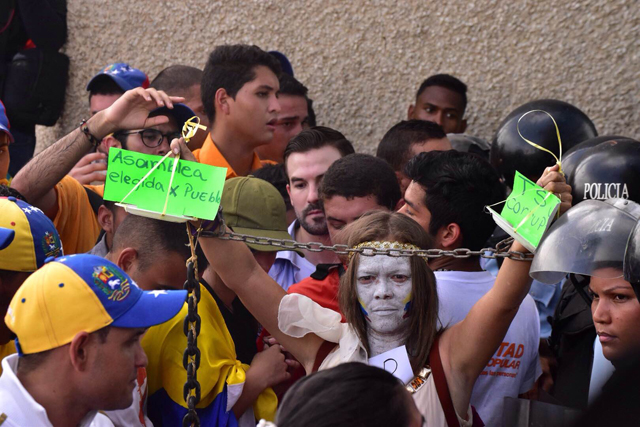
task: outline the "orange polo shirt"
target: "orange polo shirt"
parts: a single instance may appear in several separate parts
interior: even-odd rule
[[[57,197],[57,212],[52,220],[59,233],[65,255],[89,252],[94,246],[101,229],[86,192],[82,185],[72,177],[67,175],[55,186]],[[87,185],[86,187],[100,196],[104,195],[104,185],[95,186]]]
[[[202,147],[194,151],[193,153],[198,162],[208,164],[214,166],[227,168],[226,179],[237,177],[237,173],[234,171],[211,138],[211,134],[209,133]],[[261,161],[254,151],[251,169],[252,171],[258,169],[267,164],[274,164],[272,161]]]

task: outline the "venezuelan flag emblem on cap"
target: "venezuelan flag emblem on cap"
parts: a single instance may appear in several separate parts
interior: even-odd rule
[[[60,258],[49,262],[30,276],[21,286],[11,301],[5,320],[8,327],[17,335],[19,346],[24,355],[53,349],[70,343],[79,332],[91,333],[108,326],[124,328],[145,328],[168,321],[179,312],[186,300],[186,291],[142,291],[128,275],[114,264],[103,258],[86,254],[79,254]]]

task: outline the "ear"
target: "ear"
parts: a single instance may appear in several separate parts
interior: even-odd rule
[[[397,171],[395,172],[400,188],[402,197],[404,197],[404,192],[405,194],[406,190],[411,182],[411,179],[405,174],[401,171]]]
[[[100,151],[105,152],[103,153],[108,153],[109,149],[113,147],[118,148],[122,148],[122,146],[121,142],[112,135],[107,135],[107,136],[103,138],[100,144]]]
[[[103,205],[101,205],[98,210],[98,221],[101,227],[105,232],[109,233],[113,233],[114,217],[113,213],[107,208]]]
[[[128,274],[132,271],[135,265],[138,256],[137,251],[133,248],[128,247],[122,250],[119,254],[116,263],[118,266]]]
[[[411,120],[413,118],[413,114],[415,109],[415,105],[411,104],[410,104],[408,108],[407,116],[408,120]]]
[[[456,223],[451,223],[447,225],[440,228],[436,235],[436,243],[438,247],[447,250],[452,250],[458,248],[462,243],[462,234],[460,226]]]
[[[83,371],[87,369],[89,358],[90,343],[91,339],[89,333],[83,331],[76,334],[70,344],[69,353],[71,363],[77,371]]]
[[[466,131],[467,125],[467,120],[465,119],[463,119],[461,123],[461,132],[459,133],[464,133]]]
[[[290,198],[291,198],[291,195],[290,186],[288,183],[286,186],[287,192]]]
[[[222,112],[222,114],[228,115],[230,112],[230,106],[229,102],[234,100],[228,95],[225,88],[221,88],[216,91],[214,102],[214,107],[217,115],[218,112]]]

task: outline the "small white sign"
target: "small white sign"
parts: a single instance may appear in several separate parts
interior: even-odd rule
[[[407,352],[406,347],[403,345],[376,356],[369,359],[369,365],[378,367],[384,369],[398,378],[405,384],[406,384],[414,378],[413,370]]]

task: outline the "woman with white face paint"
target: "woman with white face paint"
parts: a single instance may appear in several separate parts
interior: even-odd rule
[[[407,337],[409,317],[409,309],[411,304],[412,284],[411,264],[408,258],[394,258],[383,255],[376,255],[371,257],[361,256],[356,273],[356,286],[359,304],[365,317],[367,328],[367,337],[370,349],[370,356],[378,355],[404,344]]]
[[[210,263],[226,284],[234,290],[248,309],[287,351],[291,352],[309,373],[353,361],[367,363],[370,357],[401,345],[406,346],[414,378],[408,384],[417,407],[429,426],[470,426],[474,422],[469,402],[475,381],[502,341],[530,285],[528,273],[530,262],[505,259],[493,289],[477,302],[463,321],[443,331],[437,329],[438,300],[434,276],[424,259],[419,257],[399,258],[384,256],[367,257],[357,254],[347,260],[347,272],[342,278],[339,297],[341,309],[348,323],[340,323],[341,315],[322,307],[303,295],[286,293],[257,265],[244,243],[201,237],[199,241]],[[374,212],[349,225],[344,231],[344,243],[351,247],[368,248],[374,247],[417,248],[427,249],[431,247],[430,238],[416,222],[401,214],[385,212]],[[524,247],[515,242],[510,250],[526,252]]]

